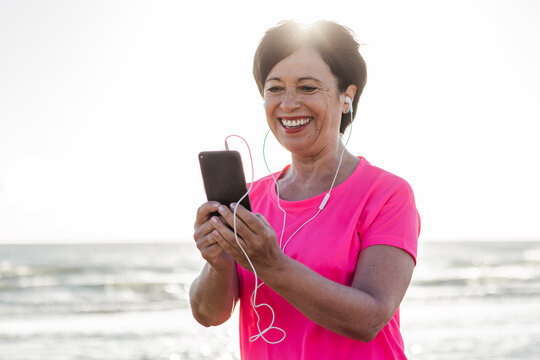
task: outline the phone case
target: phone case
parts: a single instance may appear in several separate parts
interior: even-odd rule
[[[230,205],[230,203],[237,202],[247,193],[247,188],[240,154],[236,151],[208,151],[199,153],[199,161],[205,189],[206,194],[208,201],[217,201],[223,204]],[[251,211],[251,206],[249,196],[246,196],[241,203],[244,207]]]

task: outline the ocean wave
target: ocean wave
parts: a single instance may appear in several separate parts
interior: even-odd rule
[[[196,272],[164,270],[141,266],[131,268],[114,266],[97,267],[93,266],[47,266],[41,265],[35,266],[13,264],[4,261],[0,278],[0,316],[49,312],[56,313],[91,313],[171,309],[186,306],[189,283],[196,277]]]
[[[523,255],[523,259],[525,263],[536,264],[540,264],[540,248],[533,248],[525,251],[524,251]]]
[[[174,284],[168,283],[160,284],[116,283],[104,285],[68,286],[60,284],[56,286],[19,288],[0,291],[0,316],[20,314],[47,313],[73,313],[104,312],[147,311],[180,308],[187,306],[187,288],[185,284]]]
[[[202,266],[203,261],[191,244],[185,246],[144,244],[140,245],[94,245],[2,246],[0,265],[0,316],[6,316],[42,313],[85,313],[116,312],[171,309],[188,307],[188,287]],[[423,247],[407,296],[409,299],[445,301],[459,299],[509,297],[540,298],[540,244],[516,243],[509,242],[505,244],[455,243],[432,244]]]

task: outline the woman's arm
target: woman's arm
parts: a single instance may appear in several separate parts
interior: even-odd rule
[[[407,252],[395,247],[383,245],[371,246],[362,251],[358,259],[352,286],[346,286],[330,280],[283,254],[275,239],[275,232],[260,214],[255,215],[240,206],[237,211],[237,230],[240,242],[248,254],[256,269],[260,279],[314,322],[332,331],[348,337],[366,342],[372,340],[394,315],[410,282],[414,266],[414,260]],[[220,235],[216,240],[241,265],[250,271],[250,267],[236,244],[232,231],[217,219],[212,218],[212,223]],[[232,210],[220,206],[219,213],[232,224]]]
[[[209,202],[202,205],[198,210],[195,225],[194,239],[203,258],[207,261],[200,274],[191,285],[189,293],[191,307],[194,318],[204,326],[215,326],[221,324],[230,318],[239,296],[239,284],[236,264],[233,258],[225,252],[215,239],[216,234],[213,227],[209,221],[211,213],[216,211],[220,203]]]
[[[395,314],[409,284],[414,266],[414,260],[409,254],[399,248],[383,245],[376,245],[363,250],[358,260],[353,282],[351,287],[340,284],[326,278],[293,259],[286,257],[272,268],[264,269],[261,273],[261,279],[269,286],[314,322],[328,329],[347,337],[366,342],[373,339]]]
[[[207,263],[204,267],[200,274],[191,285],[189,293],[191,307],[194,318],[201,324],[207,327],[220,325],[230,318],[232,314],[239,295],[238,290],[238,276],[235,264],[228,270],[217,271]]]

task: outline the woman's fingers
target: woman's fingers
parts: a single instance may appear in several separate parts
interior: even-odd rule
[[[194,226],[197,230],[197,226],[202,224],[208,221],[212,215],[212,213],[216,212],[218,208],[220,205],[220,203],[214,201],[208,202],[207,202],[202,205],[197,209],[195,225]]]
[[[235,261],[225,250],[220,243],[223,243],[221,236],[216,230],[210,220],[196,227],[194,237],[197,247],[201,254],[202,258],[206,260],[208,264],[217,270],[230,268],[230,265]],[[220,218],[221,217],[213,216],[216,220],[222,224],[222,226],[226,226]]]
[[[220,235],[216,239],[225,251],[231,255],[238,263],[248,270],[250,270],[251,263],[257,266],[271,266],[281,251],[280,250],[276,240],[275,232],[262,215],[253,213],[240,205],[236,210],[236,225],[235,222],[234,205],[229,208],[222,205],[218,209],[219,214],[229,226],[226,225],[214,218],[211,219],[211,223]],[[237,240],[235,236],[234,229],[235,224]],[[247,261],[246,254],[251,262]]]
[[[197,211],[193,237],[202,257],[212,266],[216,268],[221,268],[231,263],[232,259],[229,255],[224,252],[224,248],[219,244],[220,235],[215,229],[210,219],[214,218],[224,226],[226,226],[224,220],[219,216],[215,216],[215,215],[220,204],[217,202],[207,202],[199,207]]]
[[[243,206],[238,204],[238,206],[236,214],[250,230],[254,234],[260,237],[274,239],[275,234],[274,230],[261,213],[254,214]],[[234,208],[237,204],[232,204],[231,207]]]
[[[214,230],[214,229],[211,223],[207,221],[207,222],[200,224],[195,226],[195,230],[193,236],[193,237],[197,244],[198,244],[203,241],[203,238]]]
[[[235,220],[234,214],[234,210],[226,206],[222,205],[218,209],[219,213],[231,228],[234,235],[234,229],[236,228],[237,234],[245,240],[253,237],[253,232],[250,228],[239,215],[238,210],[237,209],[236,216]],[[253,214],[244,208],[244,210],[253,216]],[[243,216],[246,218],[246,215]]]
[[[213,240],[217,242],[221,248],[231,255],[236,261],[240,260],[239,256],[241,252],[236,242],[236,238],[233,230],[217,217],[212,217],[210,221],[214,227],[214,231],[210,234]],[[244,243],[242,238],[238,235],[238,242]]]
[[[270,224],[263,215],[259,213],[255,214],[255,215],[265,226],[270,227],[272,226]]]

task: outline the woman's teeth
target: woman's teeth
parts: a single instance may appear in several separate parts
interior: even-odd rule
[[[301,119],[291,120],[281,119],[282,124],[286,127],[288,128],[292,128],[301,126],[305,125],[311,121],[311,118],[303,118]]]

